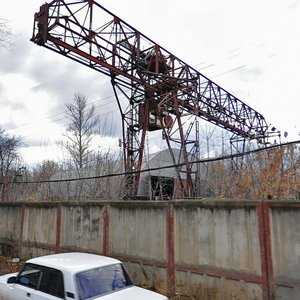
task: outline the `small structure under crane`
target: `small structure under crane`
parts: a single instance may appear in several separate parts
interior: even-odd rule
[[[197,162],[199,158],[199,119],[203,119],[231,132],[232,139],[253,140],[264,141],[268,134],[268,126],[263,116],[227,91],[122,20],[93,0],[54,0],[49,3],[45,3],[35,15],[32,42],[56,52],[110,77],[115,96],[118,102],[123,122],[123,142],[125,171],[127,175],[127,196],[132,197],[136,195],[139,182],[146,136],[146,132],[160,130],[169,150],[174,165],[179,165],[176,169],[178,179],[182,192],[182,197],[196,197],[198,193],[199,171]],[[125,96],[127,100],[127,106],[121,105],[121,97]],[[180,152],[176,156],[173,149]]]

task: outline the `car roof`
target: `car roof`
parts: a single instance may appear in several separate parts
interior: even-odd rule
[[[116,259],[110,257],[92,254],[87,253],[75,252],[70,252],[68,253],[64,253],[54,254],[33,258],[27,261],[26,263],[30,263],[45,266],[56,269],[73,273],[77,273],[83,271],[114,264],[121,262]]]

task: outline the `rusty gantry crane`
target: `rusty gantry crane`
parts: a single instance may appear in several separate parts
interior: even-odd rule
[[[190,66],[94,1],[90,0],[55,0],[41,6],[39,11],[35,15],[32,41],[110,77],[112,85],[121,113],[123,124],[123,143],[125,171],[127,175],[127,197],[136,195],[139,182],[146,136],[147,131],[161,130],[174,164],[178,166],[176,170],[183,197],[194,197],[198,195],[199,170],[196,163],[199,158],[199,119],[203,119],[231,132],[233,139],[254,140],[264,140],[267,135],[268,126],[263,116]],[[126,105],[121,105],[121,100],[125,96],[127,100]],[[177,149],[176,156],[173,149]]]

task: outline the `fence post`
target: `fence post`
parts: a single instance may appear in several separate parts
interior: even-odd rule
[[[62,214],[62,207],[60,202],[57,207],[57,212],[56,231],[56,247],[55,249],[56,253],[59,253],[60,248],[61,236],[61,232]]]
[[[167,263],[167,281],[168,293],[171,298],[175,295],[175,271],[174,240],[174,210],[173,203],[168,203],[167,210]]]
[[[272,243],[271,238],[272,240],[271,229],[271,225],[270,218],[271,220],[270,206],[268,202],[263,202],[262,205],[263,205],[264,221],[265,235],[266,251],[267,269],[268,275],[269,295],[269,299],[271,300],[275,300],[274,281],[273,260],[272,249]]]
[[[19,257],[21,257],[23,242],[23,231],[24,227],[25,211],[25,204],[23,203],[21,203],[20,210],[20,219],[19,236],[18,249],[18,253]]]
[[[109,204],[105,204],[103,208],[103,227],[102,231],[103,237],[102,243],[103,241],[102,250],[103,255],[108,256],[109,254],[109,215],[110,209]]]
[[[271,237],[271,231],[270,222],[269,207],[268,203],[263,201],[257,204],[258,227],[260,246],[261,267],[262,279],[262,288],[263,300],[274,300],[274,287],[272,283],[273,279],[273,265],[272,260]]]

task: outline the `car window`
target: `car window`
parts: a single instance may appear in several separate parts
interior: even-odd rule
[[[61,272],[57,270],[53,269],[47,269],[45,268],[42,275],[39,287],[39,290],[46,293],[63,299],[64,297],[64,291],[63,276]]]
[[[17,277],[17,283],[27,287],[35,289],[48,294],[59,298],[64,299],[64,291],[63,274],[58,270],[37,265],[33,264],[25,264],[24,268]]]
[[[97,268],[76,274],[76,279],[78,287],[78,291],[80,300],[83,300],[98,296],[112,292],[126,287],[132,285],[132,283],[128,275],[121,264],[113,264],[115,265],[104,266],[106,267]]]
[[[31,264],[26,264],[24,268],[17,278],[17,283],[22,284],[20,285],[26,286],[30,288],[37,289],[41,274],[41,271],[39,267]]]

